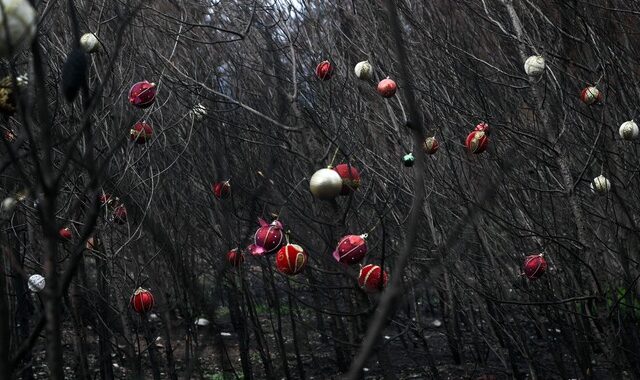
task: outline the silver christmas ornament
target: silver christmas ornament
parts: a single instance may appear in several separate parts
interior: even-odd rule
[[[332,199],[340,194],[342,187],[342,179],[336,171],[328,168],[317,170],[310,179],[310,190],[315,197],[324,200]]]
[[[30,276],[28,280],[28,286],[29,290],[35,293],[37,293],[43,290],[45,286],[46,282],[44,277],[38,274],[33,274],[35,275]]]

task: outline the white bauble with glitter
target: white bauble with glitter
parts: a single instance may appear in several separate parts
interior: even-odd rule
[[[640,131],[638,125],[632,120],[624,122],[619,129],[619,133],[622,139],[627,140],[633,140],[639,137]]]
[[[38,274],[33,274],[35,275],[30,276],[28,280],[28,287],[30,291],[37,293],[43,290],[45,287],[46,282],[44,277]]]
[[[544,57],[537,55],[531,56],[527,58],[524,64],[524,68],[527,75],[532,76],[537,76],[542,75],[544,71],[546,66]]]

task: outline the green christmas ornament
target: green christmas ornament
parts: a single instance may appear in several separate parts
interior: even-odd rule
[[[407,153],[409,154],[404,155],[402,159],[403,164],[407,167],[411,167],[413,166],[415,162],[415,158],[412,153]]]

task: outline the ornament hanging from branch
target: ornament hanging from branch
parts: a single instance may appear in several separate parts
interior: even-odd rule
[[[403,156],[402,161],[404,166],[407,167],[411,167],[413,166],[415,162],[415,158],[412,153],[407,153],[407,154]]]
[[[334,259],[339,262],[350,265],[358,263],[364,258],[368,251],[368,248],[366,243],[367,233],[362,235],[349,235],[342,237],[333,253]]]
[[[431,155],[436,153],[439,148],[439,143],[435,137],[427,137],[423,143],[423,149],[426,154]]]
[[[259,218],[259,222],[261,226],[254,234],[254,243],[248,247],[248,251],[254,256],[263,256],[267,254],[275,253],[282,245],[284,241],[284,237],[283,226],[281,222],[277,220],[273,221],[271,224],[267,224],[265,220]]]
[[[316,77],[321,80],[326,80],[324,81],[331,79],[334,69],[332,64],[327,60],[326,60],[318,64],[315,71]]]
[[[349,164],[343,163],[338,165],[333,169],[340,175],[342,182],[342,186],[340,194],[344,196],[352,194],[355,191],[360,187],[361,177],[358,169]]]
[[[638,138],[640,132],[637,124],[632,120],[624,122],[619,129],[619,134],[622,139],[627,140],[634,140]]]
[[[285,244],[278,252],[276,256],[276,268],[282,273],[288,275],[295,275],[301,272],[306,266],[308,259],[308,255],[301,246],[294,244]]]
[[[475,154],[479,154],[483,152],[487,149],[489,142],[488,133],[490,129],[489,125],[487,123],[481,122],[475,128],[467,137],[465,143],[467,150],[471,153]]]
[[[381,267],[377,265],[369,264],[361,268],[358,279],[358,283],[361,288],[370,293],[374,293],[379,292],[385,288],[387,284],[388,280],[388,276],[387,271],[383,272]]]
[[[377,87],[377,91],[382,97],[386,98],[390,98],[394,96],[397,90],[397,87],[396,82],[387,77],[387,78],[380,81]]]
[[[609,192],[611,188],[611,184],[609,180],[605,177],[602,175],[599,176],[594,178],[591,183],[590,187],[592,191],[593,192],[600,195],[605,195]]]
[[[226,256],[227,260],[228,263],[237,268],[238,267],[244,262],[244,257],[240,251],[239,252],[238,248],[235,248],[227,252]]]
[[[72,230],[68,227],[64,227],[59,230],[59,237],[64,240],[70,240],[72,237]]]
[[[372,77],[373,72],[373,68],[371,64],[367,61],[362,61],[358,63],[357,63],[354,69],[355,74],[358,79],[363,80],[370,80]]]
[[[90,54],[98,52],[100,49],[100,44],[98,39],[94,33],[86,33],[80,37],[80,46],[85,52]]]
[[[603,96],[602,92],[598,90],[595,86],[588,86],[581,91],[580,98],[582,102],[588,105],[591,105],[599,103],[603,100]]]
[[[30,276],[28,280],[28,287],[31,292],[38,293],[44,289],[46,284],[45,278],[42,276],[38,274],[33,274],[35,275]]]
[[[548,265],[542,253],[536,254],[527,256],[524,261],[523,268],[524,275],[530,280],[535,280],[540,278],[544,274],[548,267]]]
[[[329,168],[324,168],[315,172],[310,179],[310,192],[317,198],[323,200],[328,200],[333,199],[339,195],[342,191],[343,185],[343,181],[339,173]]]
[[[153,132],[152,128],[149,124],[144,121],[141,121],[136,123],[130,131],[130,140],[138,144],[144,144],[150,140],[152,136]]]
[[[143,314],[149,312],[153,307],[155,302],[153,294],[148,290],[139,287],[132,296],[130,300],[131,305],[133,309],[136,313]]]
[[[524,64],[524,68],[527,75],[530,76],[535,77],[539,76],[543,74],[546,66],[544,57],[539,55],[535,55],[527,58]]]
[[[129,102],[134,106],[138,108],[144,109],[150,107],[154,103],[157,91],[156,85],[145,80],[140,82],[135,83],[131,88],[129,92]]]
[[[231,190],[230,181],[228,180],[226,181],[220,182],[216,182],[212,185],[212,189],[214,196],[217,200],[227,199],[231,194]]]

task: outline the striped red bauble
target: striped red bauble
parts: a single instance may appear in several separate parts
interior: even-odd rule
[[[254,233],[254,243],[249,246],[248,249],[251,254],[255,256],[261,256],[268,254],[275,253],[282,245],[284,241],[283,224],[277,220],[268,225],[264,220],[260,219],[261,227]]]
[[[149,290],[139,287],[134,293],[131,298],[130,302],[132,307],[135,312],[140,313],[146,313],[150,311],[153,307],[155,302],[153,294]]]
[[[465,143],[467,150],[471,153],[475,154],[479,154],[483,152],[487,149],[489,143],[489,139],[488,134],[490,129],[488,123],[480,122],[475,128],[467,137]]]
[[[130,140],[138,144],[144,144],[151,139],[153,132],[152,128],[147,122],[141,121],[136,123],[130,131]]]
[[[301,246],[294,244],[287,244],[278,251],[276,258],[276,268],[282,273],[288,275],[295,275],[301,272],[306,266],[308,259],[308,255]]]
[[[535,255],[530,255],[525,258],[523,267],[524,275],[530,280],[534,280],[538,279],[547,271],[548,265],[544,258],[543,254],[533,254]]]
[[[382,290],[386,287],[388,280],[388,276],[387,272],[383,271],[381,267],[377,265],[372,264],[368,264],[361,268],[358,279],[359,286],[368,292],[373,293],[378,292]]]

